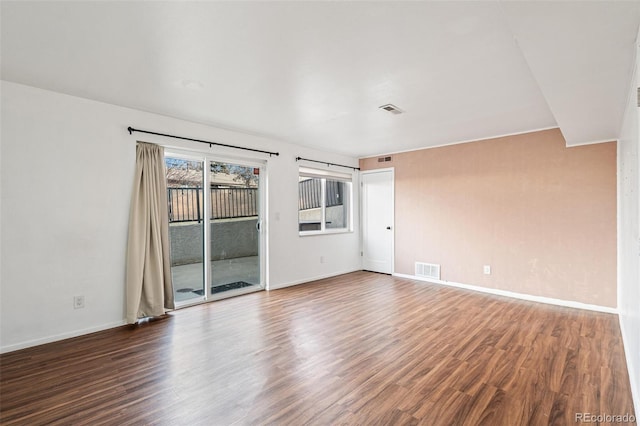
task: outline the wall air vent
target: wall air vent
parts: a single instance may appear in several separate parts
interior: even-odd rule
[[[391,156],[387,156],[385,157],[380,157],[376,160],[380,163],[381,162],[388,162],[392,160],[392,158]]]
[[[415,262],[415,276],[440,280],[440,264],[432,264],[420,262]]]
[[[402,114],[404,111],[392,104],[387,104],[380,106],[379,109],[382,109],[393,114]]]

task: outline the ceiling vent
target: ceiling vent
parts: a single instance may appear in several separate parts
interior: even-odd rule
[[[415,262],[415,276],[440,280],[440,264],[432,264],[420,262]]]
[[[393,114],[402,114],[404,111],[392,104],[387,104],[380,106],[379,109],[382,109]]]

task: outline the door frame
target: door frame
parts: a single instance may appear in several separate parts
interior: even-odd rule
[[[245,289],[237,289],[217,295],[210,295],[211,282],[210,249],[210,226],[204,226],[203,233],[203,250],[204,268],[203,277],[205,294],[200,298],[194,298],[188,301],[176,303],[176,309],[227,298],[246,293],[268,289],[267,267],[268,263],[268,224],[266,219],[268,212],[267,181],[267,161],[253,158],[231,156],[194,150],[189,150],[167,146],[163,146],[165,157],[204,162],[203,173],[203,188],[210,183],[210,169],[206,166],[208,162],[218,162],[242,165],[259,169],[258,191],[259,255],[260,282],[258,286],[261,290]],[[205,218],[210,216],[210,192],[203,190],[203,212]]]
[[[386,168],[374,169],[360,172],[360,192],[359,196],[360,202],[360,237],[361,269],[363,266],[364,236],[365,236],[364,221],[365,208],[364,201],[364,182],[363,175],[369,175],[377,173],[387,172],[391,172],[391,219],[392,223],[391,254],[391,275],[395,274],[395,232],[396,228],[395,219],[395,167],[388,167]]]

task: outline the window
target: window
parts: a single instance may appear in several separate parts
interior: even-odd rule
[[[310,235],[324,233],[349,232],[351,227],[351,175],[326,172],[320,170],[300,168],[299,179],[299,229],[300,235]]]

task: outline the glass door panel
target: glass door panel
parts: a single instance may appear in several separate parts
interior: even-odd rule
[[[220,162],[210,162],[209,176],[210,232],[210,245],[209,256],[211,264],[210,281],[210,295],[214,298],[261,289],[260,232],[259,167]]]
[[[196,301],[205,297],[204,277],[204,225],[205,221],[204,216],[203,179],[204,161],[165,157],[167,184],[167,192],[169,216],[169,235],[171,250],[171,269],[175,301],[179,304],[183,302]]]

